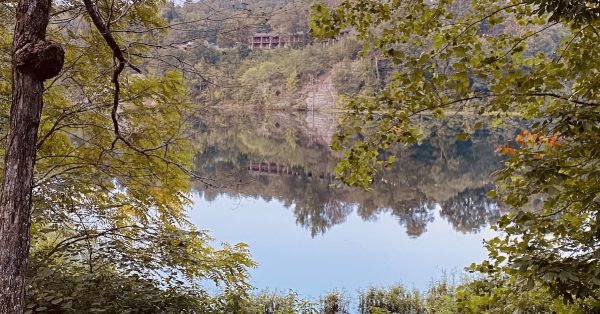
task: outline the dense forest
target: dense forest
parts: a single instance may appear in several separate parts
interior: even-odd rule
[[[188,1],[72,0],[7,0],[0,2],[0,148],[4,160],[0,208],[0,313],[349,313],[355,310],[361,313],[596,313],[600,312],[600,82],[600,2],[593,0],[455,1],[301,0]],[[442,277],[423,292],[401,286],[365,288],[354,298],[334,290],[315,301],[294,293],[258,292],[251,285],[250,270],[258,266],[245,243],[223,243],[189,221],[187,211],[197,193],[210,201],[221,195],[277,200],[292,210],[295,221],[313,236],[324,234],[355,212],[365,222],[389,213],[412,239],[422,236],[436,211],[459,233],[474,233],[492,224],[498,235],[483,244],[489,257],[464,267],[472,274],[455,282]],[[283,37],[295,34],[303,39],[287,46],[268,49],[253,47],[253,35]],[[314,112],[334,115],[315,123]],[[310,128],[304,113],[313,113]],[[490,183],[488,173],[494,173],[495,183]]]

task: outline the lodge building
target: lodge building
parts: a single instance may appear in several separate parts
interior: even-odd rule
[[[306,36],[304,32],[299,32],[290,34],[283,35],[268,33],[255,33],[252,38],[251,47],[253,49],[269,49],[286,48],[294,46],[298,46],[306,44]]]
[[[303,32],[297,32],[283,35],[272,33],[255,33],[252,37],[250,45],[250,48],[255,49],[269,49],[286,48],[304,46],[304,45],[313,44],[312,39]],[[322,40],[318,42],[324,46],[335,43],[341,38],[345,37],[351,32],[348,30],[341,30],[338,37],[339,38]]]

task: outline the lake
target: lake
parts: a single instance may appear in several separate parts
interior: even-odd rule
[[[450,123],[426,122],[425,138],[417,145],[398,148],[386,153],[397,155],[397,162],[386,170],[379,173],[370,191],[345,187],[334,179],[334,168],[341,155],[328,147],[338,119],[334,114],[304,112],[292,113],[267,112],[262,114],[214,115],[198,123],[196,167],[197,171],[224,184],[227,188],[214,188],[197,183],[189,216],[198,229],[207,229],[219,242],[246,242],[258,267],[251,270],[251,282],[256,288],[280,291],[294,290],[304,297],[316,297],[334,289],[354,294],[357,289],[399,283],[425,291],[432,279],[440,278],[444,272],[459,272],[472,262],[480,261],[487,255],[481,243],[495,234],[489,227],[502,213],[502,208],[484,195],[492,188],[491,173],[501,167],[503,159],[494,152],[500,143],[505,143],[509,137],[497,131],[480,130],[464,141],[457,140],[455,135],[461,132],[459,120]]]

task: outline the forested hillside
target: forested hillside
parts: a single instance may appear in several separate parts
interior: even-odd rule
[[[324,45],[324,41],[310,35],[308,16],[312,1],[298,0],[294,1],[247,1],[243,2],[217,1],[185,2],[179,6],[171,2],[162,14],[166,19],[179,26],[168,33],[167,42],[178,51],[173,52],[179,60],[185,60],[191,72],[202,75],[192,78],[192,94],[194,98],[213,105],[239,107],[253,107],[277,109],[307,109],[306,99],[311,91],[328,78],[327,82],[340,100],[346,97],[379,90],[390,80],[393,73],[398,70],[390,57],[375,51],[365,51],[359,56],[362,47],[355,33],[351,33],[332,45]],[[306,43],[292,48],[269,50],[263,49],[252,50],[250,46],[251,38],[254,33],[269,33],[283,35],[302,31],[309,36]],[[526,38],[527,46],[524,56],[530,56],[540,52],[550,55],[565,37],[568,31],[559,25],[553,25],[543,33]],[[535,27],[531,25],[520,25],[513,19],[491,28],[485,20],[478,24],[482,36],[497,36],[503,33],[527,33]],[[453,2],[450,9],[456,17],[470,15],[472,9],[467,0]],[[473,75],[469,84],[475,89],[485,89],[486,82]],[[335,6],[339,1],[325,1],[326,6]]]
[[[311,1],[301,0],[297,1],[258,1],[236,2],[220,1],[186,2],[180,5],[170,4],[162,15],[173,23],[181,26],[170,32],[166,40],[173,49],[173,53],[178,60],[185,60],[190,72],[192,97],[209,105],[287,109],[307,109],[306,99],[311,91],[327,77],[332,76],[332,82],[325,83],[339,95],[354,95],[364,90],[372,90],[379,87],[380,75],[376,59],[358,59],[360,47],[351,36],[329,45],[310,36],[308,21]],[[250,44],[253,33],[265,33],[283,35],[298,32],[306,33],[306,42],[290,48],[269,50],[263,49],[251,49]],[[337,2],[330,1],[331,6]]]

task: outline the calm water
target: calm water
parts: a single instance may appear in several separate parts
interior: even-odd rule
[[[503,135],[488,131],[477,132],[469,141],[457,141],[454,135],[461,130],[450,123],[444,127],[428,127],[427,136],[420,144],[390,152],[397,155],[397,164],[378,177],[371,192],[337,186],[331,174],[340,155],[327,148],[335,127],[336,117],[324,114],[268,114],[268,115],[216,116],[199,124],[197,167],[198,171],[227,185],[227,189],[214,189],[198,184],[193,207],[189,215],[198,228],[209,230],[218,241],[247,243],[259,266],[251,272],[253,285],[258,288],[284,291],[292,289],[307,297],[315,297],[333,289],[354,293],[358,289],[374,285],[383,286],[401,282],[410,287],[426,289],[430,281],[445,271],[461,271],[464,266],[486,257],[481,241],[494,235],[488,225],[501,215],[499,206],[485,198],[485,194],[490,188],[490,173],[502,165],[494,150],[498,144],[507,141]]]

